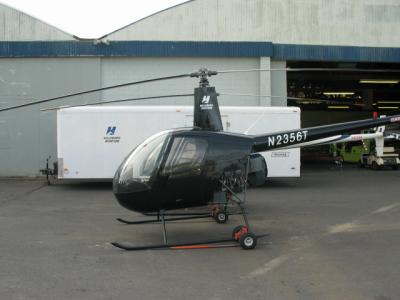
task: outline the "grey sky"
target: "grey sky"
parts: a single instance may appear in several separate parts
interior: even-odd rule
[[[167,8],[188,1],[186,0],[109,0],[108,1],[100,0],[96,1],[92,0],[26,0],[0,0],[0,2],[20,10],[41,20],[57,27],[71,34],[84,38],[96,38],[120,28],[126,25],[151,14]]]

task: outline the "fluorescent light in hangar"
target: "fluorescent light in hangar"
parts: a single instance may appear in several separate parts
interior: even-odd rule
[[[356,94],[353,92],[324,92],[323,94],[327,96],[337,96],[335,95],[342,96],[350,96]]]
[[[371,79],[361,79],[359,82],[363,84],[398,84],[400,81],[400,80],[389,80]]]

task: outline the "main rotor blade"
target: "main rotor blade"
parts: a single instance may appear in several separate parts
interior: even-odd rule
[[[190,77],[190,74],[183,74],[171,76],[161,77],[150,79],[125,83],[116,85],[99,88],[80,92],[63,95],[34,102],[30,102],[28,103],[0,109],[0,112],[7,111],[20,108],[49,102],[66,98],[74,96],[78,96],[101,91],[118,88],[141,84],[159,81],[176,79],[181,78]]]
[[[349,102],[353,99],[344,99],[341,101],[337,100],[323,99],[307,98],[291,97],[287,97],[288,100],[293,100],[297,102],[307,101],[314,102],[318,102],[321,104],[325,103],[330,104],[348,105],[361,107],[365,106],[365,104],[357,103],[353,103]]]
[[[175,95],[168,95],[156,96],[146,97],[132,98],[126,99],[114,100],[98,102],[83,104],[64,106],[49,108],[41,109],[41,111],[49,111],[56,110],[64,108],[83,107],[88,106],[102,105],[103,104],[118,103],[132,101],[146,100],[155,99],[172,98],[181,97],[185,97],[194,96],[194,94],[177,94]]]
[[[380,73],[400,73],[400,69],[366,69],[346,68],[342,69],[338,68],[264,68],[254,69],[232,70],[225,70],[217,71],[218,74],[238,73],[259,72],[279,71],[284,72],[303,72],[307,71],[314,72],[321,72],[325,71],[334,72],[351,72],[358,73],[356,72],[363,73],[373,72]]]
[[[219,93],[218,91],[218,95],[225,96],[239,96],[247,97],[245,96],[252,97],[257,97],[274,98],[281,98],[286,96],[280,96],[266,95],[254,94],[250,94],[232,93]]]
[[[264,95],[256,94],[246,94],[226,93],[218,93],[218,95],[225,96],[238,96],[248,97],[275,98],[285,98],[289,100],[293,100],[298,102],[305,101],[309,101],[322,103],[337,104],[346,105],[361,106],[359,107],[366,106],[363,104],[359,104],[346,102],[346,100],[349,101],[353,99],[343,99],[343,101],[334,100],[326,99],[306,98],[295,97],[285,96]]]

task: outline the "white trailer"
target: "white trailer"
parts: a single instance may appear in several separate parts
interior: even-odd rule
[[[95,107],[86,107],[64,108],[57,111],[57,139],[58,179],[111,179],[120,164],[129,153],[133,149],[144,140],[155,133],[168,129],[193,126],[193,107],[183,106],[99,106]],[[300,109],[296,107],[220,107],[221,115],[225,131],[248,134],[259,134],[300,128]],[[295,148],[262,153],[266,160],[268,168],[268,177],[300,177],[300,148]]]

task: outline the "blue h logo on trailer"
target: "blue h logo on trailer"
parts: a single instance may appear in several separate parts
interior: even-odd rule
[[[106,135],[115,135],[116,130],[116,126],[109,126],[107,130]]]

